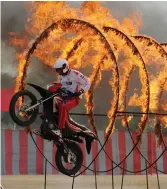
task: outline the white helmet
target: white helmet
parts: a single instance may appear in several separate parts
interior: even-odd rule
[[[69,69],[69,64],[67,60],[62,58],[57,60],[56,61],[56,62],[53,66],[54,69],[58,69],[63,68],[63,73],[66,73],[70,68]]]

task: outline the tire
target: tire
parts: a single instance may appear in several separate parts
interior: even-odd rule
[[[32,101],[32,105],[36,104],[37,103],[37,99],[34,94],[29,91],[25,90],[24,90],[17,92],[12,98],[10,102],[9,111],[11,117],[14,122],[20,126],[29,126],[36,120],[38,113],[39,109],[37,109],[33,110],[33,113],[31,115],[30,119],[29,119],[25,121],[20,120],[17,116],[15,112],[15,105],[19,97],[23,96],[24,95],[28,96],[31,100]]]
[[[67,145],[67,146],[74,154],[75,152],[76,158],[76,162],[75,166],[71,169],[70,170],[65,168],[63,164],[62,159],[61,157],[64,156],[62,148],[59,147],[57,150],[55,157],[56,165],[60,172],[61,172],[66,175],[75,175],[80,169],[82,165],[83,161],[83,154],[81,149],[77,143],[73,142],[69,142],[65,144]]]

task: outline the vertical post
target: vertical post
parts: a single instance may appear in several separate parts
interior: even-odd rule
[[[74,189],[74,187],[75,175],[73,177],[72,185],[72,189]]]
[[[111,160],[112,162],[112,189],[114,189],[114,173],[113,164],[113,160]]]
[[[94,167],[95,179],[95,188],[97,189],[97,181],[96,168],[96,158],[94,161]]]
[[[46,179],[47,167],[47,159],[45,159],[45,176],[44,189],[46,189]]]
[[[156,170],[157,180],[158,185],[158,189],[160,189],[159,176],[157,168],[157,163],[155,166]]]
[[[123,189],[124,176],[124,171],[125,173],[124,169],[125,165],[125,159],[123,162],[123,169],[122,176],[121,189]]]
[[[147,185],[147,189],[149,189],[148,180],[148,169],[147,169],[146,170],[146,179]],[[145,163],[146,167],[147,168],[147,163],[145,159]]]

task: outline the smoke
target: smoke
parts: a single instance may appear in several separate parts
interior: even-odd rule
[[[16,56],[17,50],[13,48],[13,47],[9,45],[9,37],[8,33],[11,32],[22,33],[25,29],[24,27],[26,23],[27,15],[28,17],[25,7],[24,3],[20,2],[2,2],[1,5],[1,62],[2,62],[1,66],[2,88],[5,87],[5,88],[13,86],[14,88],[15,84],[15,78],[17,75],[17,70],[18,62],[16,58]],[[55,81],[55,75],[53,72],[53,76],[50,77],[50,70],[47,66],[42,64],[39,60],[35,59],[33,59],[30,64],[30,66],[28,69],[28,82],[34,82],[34,80],[37,84],[44,85],[50,82]]]
[[[24,31],[24,25],[26,21],[26,14],[22,3],[20,2],[1,2],[1,75],[2,83],[1,81],[2,86],[0,87],[7,87],[14,86],[15,84],[14,80],[17,74],[17,65],[18,63],[16,59],[15,53],[16,53],[14,48],[9,46],[8,39],[8,32],[20,32]]]
[[[8,2],[2,1],[1,4],[1,40],[7,41],[8,39],[8,32],[16,32],[20,33],[24,31],[24,27],[26,22],[27,16],[27,14],[24,7],[24,3],[16,1],[14,2]]]
[[[17,74],[16,61],[14,49],[11,47],[6,45],[6,44],[3,40],[1,43],[1,59],[2,63],[1,68],[1,74],[3,75],[7,74],[9,77],[14,78]]]
[[[2,61],[1,68],[2,84],[2,88],[5,87],[5,88],[16,85],[15,84],[15,79],[17,75],[17,70],[18,62],[15,55],[16,52],[15,52],[14,48],[13,48],[9,46],[3,41],[1,43],[1,63]],[[46,65],[41,63],[38,59],[34,58],[32,58],[30,65],[28,69],[28,74],[27,72],[28,78],[27,82],[36,82],[36,84],[43,85],[45,85],[50,82],[55,81],[55,73]],[[48,76],[49,74],[49,78]]]
[[[147,35],[151,36],[160,42],[167,41],[167,16],[166,18],[167,10],[167,2],[161,1],[149,1],[151,2],[143,1],[131,1],[129,2],[106,2],[104,5],[109,8],[110,8],[112,13],[117,19],[121,20],[125,17],[127,17],[130,13],[135,12],[139,12],[141,15],[143,24],[139,31],[141,35]]]

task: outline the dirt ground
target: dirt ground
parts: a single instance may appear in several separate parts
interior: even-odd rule
[[[6,189],[44,189],[44,175],[26,175],[24,176],[2,176],[1,178],[2,186]],[[66,176],[60,175],[47,175],[47,184],[46,189],[71,189],[72,187],[72,178]],[[124,180],[124,184],[123,189],[145,189],[147,188],[146,181],[146,176],[131,176],[125,175]],[[74,189],[96,189],[95,184],[95,180],[94,176],[82,176],[75,178],[75,180]],[[102,176],[97,176],[97,189],[112,189],[112,177],[110,176],[100,175]],[[149,183],[149,188],[152,189],[157,189],[158,187],[157,179],[156,175],[154,176],[150,176],[148,177]],[[159,176],[160,184],[160,188],[162,189],[166,189],[167,187],[167,175],[161,175]],[[121,181],[122,177],[120,176],[114,176],[114,189],[121,189]]]

